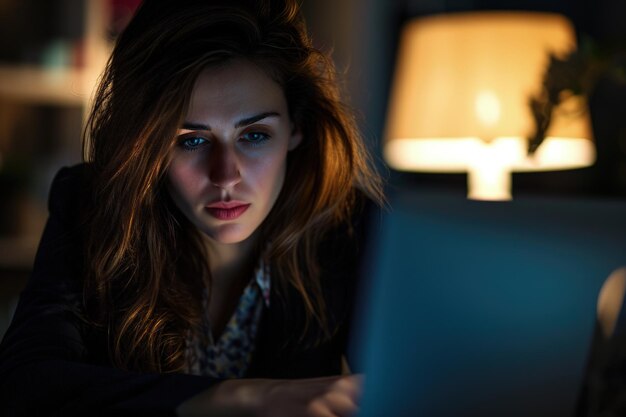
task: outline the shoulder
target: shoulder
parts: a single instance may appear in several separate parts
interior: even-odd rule
[[[59,170],[51,183],[48,200],[48,206],[49,216],[39,244],[31,276],[31,282],[47,281],[51,276],[67,277],[77,264],[82,247],[81,242],[82,231],[81,224],[84,203],[89,188],[86,182],[87,164],[79,164],[69,167],[64,167]]]
[[[42,284],[55,286],[61,284],[65,285],[71,281],[68,277],[80,278],[83,245],[82,244],[84,211],[85,203],[88,199],[87,164],[80,164],[69,167],[60,168],[51,183],[48,200],[48,219],[37,250],[29,283],[29,288],[40,288]]]
[[[64,223],[75,221],[80,217],[80,211],[89,190],[89,175],[90,169],[89,164],[82,163],[69,167],[63,167],[58,171],[53,180],[50,189],[48,201],[48,208],[50,215],[56,217]]]

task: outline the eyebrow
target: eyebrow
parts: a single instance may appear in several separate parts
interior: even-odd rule
[[[252,124],[260,120],[270,117],[280,117],[280,114],[277,112],[264,112],[259,114],[239,120],[233,125],[237,128],[245,127]],[[194,130],[211,130],[210,126],[202,124],[189,122],[184,122],[182,126],[183,129]]]

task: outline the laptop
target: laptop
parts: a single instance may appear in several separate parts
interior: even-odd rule
[[[611,273],[626,263],[626,202],[522,197],[509,202],[478,202],[443,193],[405,190],[390,196],[391,209],[373,222],[377,236],[371,239],[357,311],[351,358],[356,358],[355,370],[366,374],[360,417],[513,416],[553,417],[574,415],[588,359],[596,321],[596,305],[600,289]]]

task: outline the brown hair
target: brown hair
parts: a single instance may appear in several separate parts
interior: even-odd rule
[[[340,101],[333,65],[327,56],[312,46],[295,0],[267,0],[183,1],[144,2],[118,40],[100,84],[86,130],[85,153],[93,172],[93,196],[87,217],[85,303],[89,319],[107,330],[111,360],[119,368],[164,372],[183,371],[185,364],[185,339],[189,332],[197,332],[203,312],[200,295],[211,278],[200,235],[173,205],[164,185],[170,151],[175,144],[176,131],[186,113],[194,83],[202,68],[241,56],[259,65],[283,87],[293,122],[303,133],[303,143],[288,155],[286,180],[276,204],[261,226],[265,239],[272,242],[268,257],[272,265],[272,284],[284,293],[290,286],[296,289],[304,303],[308,323],[317,321],[327,337],[329,332],[315,251],[326,230],[350,217],[357,188],[374,201],[382,201],[382,184],[371,166],[351,113]]]

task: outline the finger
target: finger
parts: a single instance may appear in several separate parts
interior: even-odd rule
[[[319,398],[310,402],[307,407],[306,412],[307,417],[340,417],[330,410],[324,399]]]
[[[346,417],[354,415],[358,411],[358,407],[354,400],[349,396],[344,393],[340,392],[330,392],[324,397],[324,401],[332,414],[341,417]]]
[[[349,396],[355,403],[359,402],[361,396],[363,379],[361,375],[353,375],[355,376],[345,377],[339,380],[334,384],[333,389],[340,391]]]

